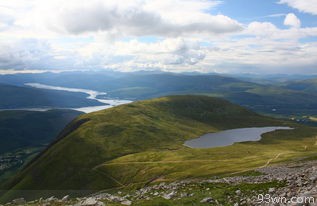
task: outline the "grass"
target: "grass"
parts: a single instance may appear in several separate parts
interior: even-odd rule
[[[205,149],[201,150],[197,149],[190,149],[186,148],[175,151],[153,152],[145,152],[124,156],[105,163],[99,166],[97,170],[105,171],[114,178],[120,180],[121,183],[128,186],[134,184],[147,180],[155,180],[156,178],[160,181],[172,181],[187,178],[196,178],[244,173],[265,165],[285,161],[289,160],[296,157],[304,157],[311,154],[316,154],[317,148],[314,144],[316,140],[312,138],[307,138],[300,141],[296,140],[282,140],[271,144],[255,143],[234,144],[236,145],[221,148]]]
[[[3,187],[12,191],[3,196],[9,198],[19,194],[17,190],[66,190],[70,189],[79,190],[101,190],[119,187],[134,188],[161,181],[173,181],[186,178],[201,178],[213,176],[223,176],[237,174],[251,171],[255,168],[296,158],[317,154],[316,139],[317,129],[259,115],[221,99],[203,96],[172,96],[157,99],[142,101],[120,106],[110,109],[80,116],[73,122],[73,126],[84,118],[89,120],[52,146],[39,158],[20,173]],[[209,132],[215,132],[220,130],[256,126],[290,126],[296,129],[272,132],[264,135],[261,141],[257,142],[238,143],[231,146],[207,149],[192,149],[182,146],[185,140],[192,139]]]

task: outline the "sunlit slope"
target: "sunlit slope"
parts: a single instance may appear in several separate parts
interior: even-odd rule
[[[134,184],[142,184],[163,179],[169,180],[190,177],[198,177],[217,174],[228,174],[241,171],[266,164],[270,157],[272,162],[280,160],[276,157],[279,153],[283,160],[296,156],[302,156],[314,153],[316,148],[314,146],[316,129],[300,127],[292,131],[279,131],[268,134],[261,142],[236,144],[231,147],[207,149],[190,149],[183,146],[185,140],[197,137],[208,132],[241,127],[268,126],[282,126],[286,125],[295,126],[288,123],[262,116],[230,103],[225,100],[202,96],[173,96],[137,102],[94,113],[83,115],[76,119],[64,132],[64,136],[17,176],[7,187],[12,189],[48,189],[52,190],[77,189],[102,189],[126,186]]]

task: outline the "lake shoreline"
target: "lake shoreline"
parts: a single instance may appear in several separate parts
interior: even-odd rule
[[[88,99],[95,100],[98,102],[102,103],[102,105],[94,106],[82,107],[72,108],[50,107],[25,108],[2,109],[0,109],[0,111],[32,111],[44,112],[46,111],[59,109],[64,110],[74,110],[79,111],[85,113],[89,113],[102,110],[105,109],[111,108],[120,105],[129,103],[133,102],[131,100],[111,99],[101,99],[97,97],[99,96],[106,97],[104,96],[108,94],[105,92],[100,92],[92,90],[86,89],[70,88],[66,87],[54,86],[37,83],[25,83],[25,85],[31,87],[41,89],[53,90],[58,91],[64,91],[71,92],[84,93],[88,95],[86,98]]]
[[[295,128],[288,127],[278,126],[280,127],[274,126],[271,127],[259,127],[241,128],[226,130],[213,133],[208,133],[201,136],[197,138],[185,141],[184,146],[194,149],[205,149],[219,147],[229,146],[234,144],[235,143],[253,141],[257,141],[261,140],[263,134],[276,131],[279,130],[291,130]]]

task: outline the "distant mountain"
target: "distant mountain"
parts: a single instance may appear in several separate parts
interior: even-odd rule
[[[134,187],[163,179],[170,180],[228,173],[247,169],[265,164],[270,157],[280,152],[292,152],[292,157],[307,154],[301,150],[297,155],[298,141],[304,144],[303,138],[312,136],[313,141],[317,130],[262,116],[221,99],[203,96],[171,96],[161,98],[136,102],[93,113],[82,115],[65,128],[59,137],[59,141],[52,145],[29,165],[9,183],[4,188],[13,189],[11,193],[7,193],[5,197],[10,197],[20,190],[36,190],[36,195],[41,196],[50,195],[43,190],[57,190],[61,191],[68,190],[99,190],[117,187]],[[265,126],[286,126],[296,127],[296,130],[274,132],[258,143],[243,143],[223,148],[204,149],[204,150],[187,148],[183,144],[186,140],[195,138],[205,133],[234,128]],[[307,147],[307,152],[312,150]]]
[[[317,78],[312,78],[314,79],[310,79],[295,81],[289,81],[283,84],[284,87],[288,89],[299,91],[310,93],[312,93],[317,94]]]
[[[137,72],[131,73],[109,72],[67,72],[55,74],[50,73],[38,74],[32,74],[6,75],[0,76],[0,81],[9,83],[22,84],[29,82],[33,82],[58,86],[77,88],[90,89],[103,92],[107,92],[107,97],[136,100],[141,100],[169,95],[182,94],[199,94],[225,98],[232,102],[249,108],[257,112],[281,115],[302,115],[306,114],[313,115],[317,115],[317,93],[311,88],[307,88],[307,82],[305,88],[301,90],[299,85],[292,86],[293,82],[288,85],[281,85],[280,81],[274,81],[269,84],[254,83],[262,81],[258,75],[253,78],[255,82],[251,82],[252,76],[248,75],[248,81],[243,77],[236,78],[227,76],[222,76],[214,74],[181,74],[158,72]],[[296,78],[292,76],[273,75],[275,79],[282,78],[287,79]]]
[[[237,78],[246,81],[258,83],[274,85],[281,83],[284,83],[290,81],[299,81],[313,78],[317,78],[317,75],[307,74],[245,74],[241,73],[243,74],[228,74],[224,75],[227,76]]]
[[[277,85],[266,85],[244,81],[230,77],[226,77],[214,75],[194,75],[172,74],[156,74],[154,75],[132,75],[128,78],[117,79],[117,81],[122,82],[119,88],[108,91],[108,95],[115,97],[122,98],[141,99],[145,99],[169,95],[180,94],[200,94],[225,98],[226,99],[232,102],[249,108],[255,111],[264,113],[288,115],[297,114],[317,114],[317,92],[300,91],[285,87],[281,87]]]
[[[0,95],[1,99],[0,104],[0,109],[30,108],[43,107],[50,107],[57,108],[55,107],[67,108],[78,107],[93,106],[102,105],[100,102],[86,98],[87,95],[83,93],[79,93],[59,91],[55,91],[42,89],[30,88],[26,87],[9,85],[5,84],[0,84]]]

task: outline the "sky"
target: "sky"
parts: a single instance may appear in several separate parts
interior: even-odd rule
[[[317,0],[180,0],[91,0],[87,1],[67,0],[0,0],[0,73],[29,72],[83,70],[111,70],[128,72],[143,70],[147,71],[190,72],[243,73],[270,74],[317,74]]]

